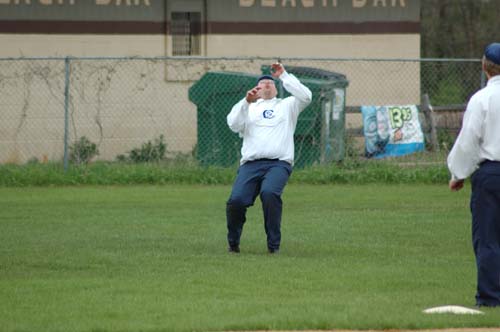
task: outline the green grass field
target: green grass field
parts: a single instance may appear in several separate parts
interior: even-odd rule
[[[230,191],[230,186],[199,186],[177,185],[156,186],[0,188],[0,331],[121,331],[209,331],[265,329],[362,329],[472,327],[500,327],[500,310],[484,309],[485,315],[424,315],[421,310],[434,306],[452,304],[470,306],[474,305],[475,265],[470,240],[469,187],[458,193],[450,193],[445,185],[338,185],[320,186],[291,184],[286,188],[281,253],[277,256],[268,256],[259,201],[250,209],[241,244],[242,253],[234,256],[226,252],[225,203]]]

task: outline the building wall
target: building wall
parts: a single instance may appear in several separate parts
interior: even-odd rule
[[[267,57],[318,57],[341,58],[386,58],[390,59],[407,58],[415,59],[420,57],[420,38],[419,34],[369,35],[261,35],[207,35],[205,56],[214,57],[260,56]],[[26,34],[0,34],[0,44],[5,46],[0,49],[0,57],[23,57],[74,56],[74,57],[99,56],[163,56],[167,53],[166,46],[171,44],[170,38],[163,35],[60,35],[54,34],[48,35]]]
[[[208,35],[208,44],[207,55],[216,57],[221,56],[253,56],[276,57],[318,57],[341,58],[386,58],[390,59],[401,58],[410,58],[414,59],[420,57],[420,36],[416,34],[406,34],[334,35],[245,35],[244,37],[236,35]]]
[[[169,19],[174,11],[200,11],[204,20],[201,27],[201,55],[211,57],[253,57],[288,58],[299,57],[415,59],[420,57],[419,12],[420,0],[301,0],[293,1],[259,0],[84,0],[30,0],[0,0],[0,57],[128,57],[133,56],[156,57],[172,55],[172,39]],[[100,145],[101,159],[109,160],[163,133],[170,151],[188,153],[197,145],[196,129],[196,106],[187,99],[188,88],[207,70],[230,70],[256,74],[260,72],[261,61],[227,62],[213,63],[165,60],[160,63],[130,64],[115,72],[114,89],[107,91],[105,97],[116,102],[102,102],[104,94],[72,86],[72,124],[70,136],[73,141],[84,135]],[[10,97],[0,102],[6,120],[0,121],[0,162],[25,162],[31,158],[55,160],[62,158],[63,120],[63,67],[61,62],[38,67],[40,63],[16,62],[17,69],[7,64],[0,66],[0,74],[7,78],[0,91]],[[333,68],[325,63],[300,61],[289,65],[308,65],[345,74],[350,82],[346,99],[347,105],[359,105],[374,99],[381,104],[418,103],[420,98],[419,64],[403,73],[399,65],[378,65],[370,67],[339,63]],[[95,71],[90,64],[81,76],[71,74],[75,82],[94,82],[96,74],[115,70],[114,64],[95,59]],[[147,92],[154,94],[145,99],[128,99],[139,93],[144,96],[145,77],[151,79]],[[379,80],[388,80],[401,89],[387,89]],[[358,126],[360,119],[356,116],[349,116],[347,125]],[[102,84],[98,76],[95,84]],[[33,78],[29,83],[26,75]]]
[[[74,34],[0,34],[0,45],[6,45],[0,48],[0,57],[33,57],[68,56],[79,57],[140,56],[164,56],[166,51],[165,44],[166,39],[164,35],[118,35],[114,34],[110,35],[106,34],[102,35]]]
[[[172,55],[172,12],[201,12],[201,21],[198,25],[202,35],[201,56],[302,56],[363,57],[367,58],[386,57],[392,58],[419,57],[420,0],[226,0],[48,0],[0,0],[0,57],[13,56],[159,56]]]

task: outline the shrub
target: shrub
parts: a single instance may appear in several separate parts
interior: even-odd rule
[[[164,160],[167,149],[167,145],[164,141],[164,136],[160,134],[160,137],[154,139],[154,142],[149,141],[145,143],[139,148],[135,148],[130,151],[128,156],[122,155],[117,156],[117,161],[131,161],[136,163],[149,162],[156,162]]]
[[[70,152],[70,156],[69,157],[71,162],[75,164],[89,164],[90,160],[99,154],[99,152],[96,144],[92,142],[84,136],[83,136],[69,148]]]

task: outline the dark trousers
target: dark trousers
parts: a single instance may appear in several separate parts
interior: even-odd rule
[[[267,241],[268,249],[274,250],[279,249],[281,238],[281,231],[282,203],[281,196],[285,186],[292,171],[291,165],[285,161],[262,159],[264,160],[251,161],[244,164],[239,167],[236,179],[233,185],[232,191],[226,207],[227,226],[228,232],[227,238],[230,246],[238,246],[240,242],[243,226],[246,220],[246,212],[248,207],[253,205],[257,195],[260,195],[264,217],[264,224],[267,237]]]
[[[476,302],[478,305],[495,306],[500,306],[500,162],[495,162],[485,161],[480,167],[472,176],[472,191],[470,204],[472,216],[472,236],[474,252],[476,257],[477,271],[477,287]]]

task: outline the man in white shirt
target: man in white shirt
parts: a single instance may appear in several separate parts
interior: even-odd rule
[[[477,282],[476,305],[481,306],[500,306],[500,43],[493,43],[486,47],[482,62],[482,67],[488,78],[487,86],[472,96],[465,112],[461,131],[448,157],[448,167],[452,176],[448,186],[455,192],[463,187],[464,179],[471,176],[472,191],[470,205],[472,217],[472,236],[477,268]]]
[[[231,130],[237,133],[243,138],[240,165],[226,209],[229,251],[235,253],[240,253],[240,241],[243,225],[246,220],[246,209],[253,204],[258,194],[260,196],[263,210],[268,252],[272,254],[279,252],[281,239],[282,193],[291,173],[294,160],[294,142],[293,137],[299,114],[310,104],[312,97],[312,92],[293,75],[286,72],[282,64],[276,63],[271,66],[272,76],[266,75],[260,77],[257,82],[257,86],[247,92],[246,96],[233,107],[227,118],[227,122]],[[283,99],[277,98],[277,91],[274,79],[281,79],[285,88],[292,96]]]

